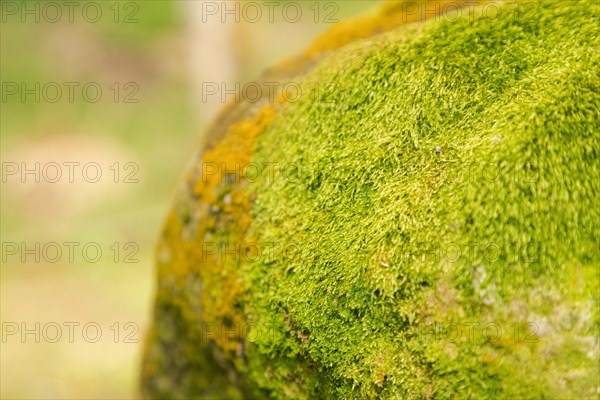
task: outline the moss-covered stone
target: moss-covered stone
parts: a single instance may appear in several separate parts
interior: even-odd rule
[[[211,129],[209,140],[182,185],[157,249],[159,276],[154,325],[148,337],[141,390],[149,398],[598,398],[600,253],[600,30],[598,5],[592,1],[542,1],[518,4],[503,2],[471,8],[461,16],[403,25],[398,18],[398,4],[386,5],[382,12],[355,25],[363,32],[351,35],[351,25],[335,28],[343,35],[336,40],[320,39],[303,57],[274,69],[263,81],[300,82],[301,96],[280,95],[276,101],[242,102],[229,106]]]

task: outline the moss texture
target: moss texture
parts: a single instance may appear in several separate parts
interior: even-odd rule
[[[276,102],[242,103],[230,106],[212,129],[208,144],[190,170],[169,217],[157,251],[159,274],[154,326],[148,337],[141,389],[148,398],[506,398],[598,398],[599,389],[600,145],[600,34],[598,5],[591,1],[542,1],[516,5],[512,2],[472,8],[456,17],[399,26],[386,20],[399,5],[385,5],[375,29],[325,45],[318,42],[300,59],[264,78],[302,83],[301,97],[280,96]]]

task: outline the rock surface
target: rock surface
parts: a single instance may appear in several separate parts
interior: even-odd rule
[[[211,127],[207,141],[181,187],[157,247],[158,285],[153,326],[148,337],[142,372],[142,393],[149,398],[405,398],[598,398],[600,223],[600,34],[598,4],[591,1],[542,1],[525,3],[495,2],[413,24],[402,1],[385,4],[378,13],[336,26],[297,59],[274,68],[260,82],[278,82],[287,89],[275,96],[263,90],[260,100],[247,98],[226,108]]]

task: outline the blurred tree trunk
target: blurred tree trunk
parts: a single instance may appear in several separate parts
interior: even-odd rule
[[[219,109],[224,102],[221,95],[223,86],[232,91],[239,76],[238,71],[239,58],[237,53],[235,39],[237,26],[234,15],[224,15],[225,22],[222,21],[222,12],[223,2],[218,3],[206,0],[186,1],[181,2],[186,21],[185,38],[190,78],[195,106],[201,111],[202,117],[209,118]],[[214,84],[219,86],[219,93],[212,95],[205,93],[206,84]],[[227,9],[232,10],[239,5],[237,1],[227,1]],[[216,6],[218,10],[214,15],[207,11]],[[226,99],[231,99],[232,95],[227,95]]]

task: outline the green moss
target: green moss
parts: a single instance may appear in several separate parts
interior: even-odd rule
[[[180,383],[178,391],[187,394],[281,398],[594,398],[599,387],[598,364],[600,233],[600,68],[598,8],[588,1],[543,1],[516,16],[513,3],[502,4],[501,14],[492,21],[481,16],[481,8],[456,20],[442,20],[403,28],[341,48],[303,77],[303,97],[284,104],[273,119],[262,125],[244,161],[274,166],[273,173],[235,188],[247,202],[218,216],[236,215],[234,220],[213,226],[217,243],[253,243],[271,251],[218,270],[197,264],[197,255],[183,252],[181,275],[168,265],[161,276],[157,310],[178,303],[179,320],[173,321],[173,311],[157,311],[158,322],[169,319],[179,332],[169,341],[155,328],[164,345],[148,347],[164,358],[149,376]],[[193,341],[205,321],[228,324],[222,309],[234,311],[240,326],[253,326],[259,334],[238,336],[235,351],[227,340]],[[176,214],[193,213],[211,203],[205,195],[195,199],[186,188]],[[217,376],[208,355],[203,362],[191,363],[214,346],[220,351],[211,353],[221,377],[206,387],[202,375]],[[176,231],[172,245],[198,249],[207,239],[199,235],[186,243]],[[215,159],[227,158],[227,149],[238,146],[233,132]],[[239,282],[241,289],[228,294],[229,278]],[[165,356],[168,346],[178,348],[178,356]],[[207,220],[192,219],[191,227],[205,226]],[[175,360],[185,366],[168,370]],[[213,187],[200,185],[197,194]]]
[[[346,21],[342,21],[318,37],[304,53],[304,57],[312,57],[323,52],[335,50],[356,40],[367,38],[375,34],[387,31],[402,25],[423,21],[428,18],[433,18],[444,13],[444,10],[456,11],[458,8],[467,4],[471,7],[476,4],[486,2],[482,0],[468,1],[438,0],[430,0],[408,1],[388,0],[379,8],[378,12],[362,16]]]

